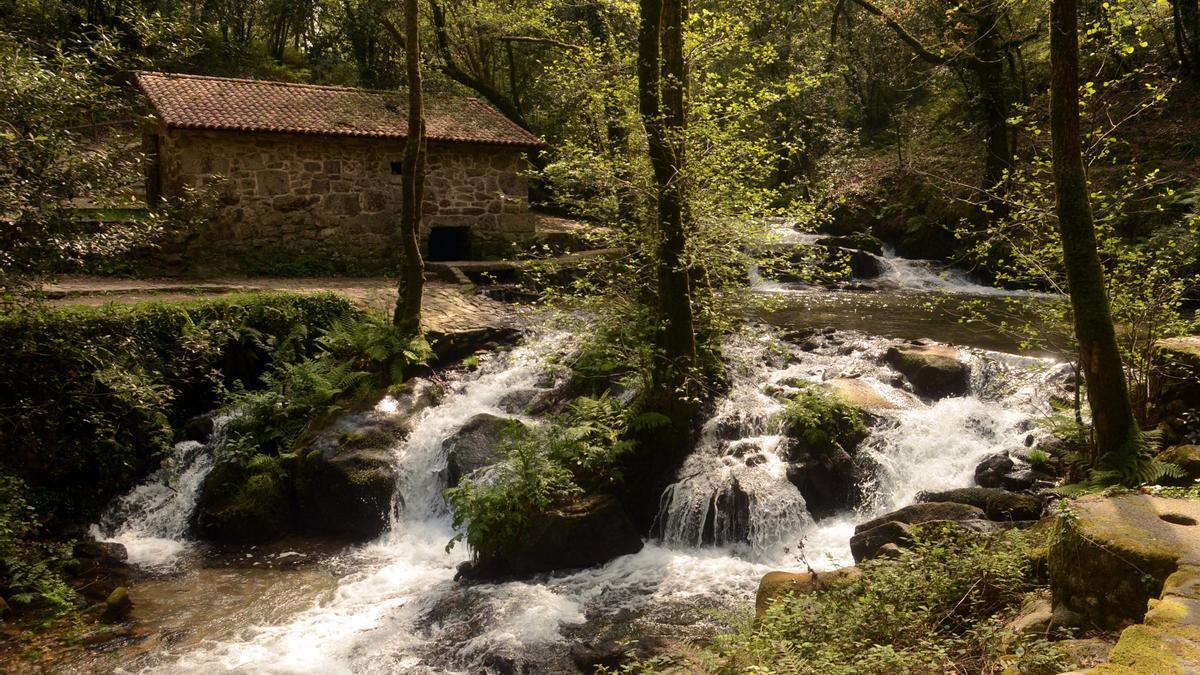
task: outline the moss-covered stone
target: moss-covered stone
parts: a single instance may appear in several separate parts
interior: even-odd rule
[[[1197,565],[1200,559],[1200,502],[1135,494],[1126,494],[1113,497],[1093,496],[1072,502],[1067,513],[1057,519],[1049,554],[1049,568],[1056,609],[1061,606],[1082,616],[1088,624],[1107,629],[1143,619],[1149,599],[1159,596],[1167,579],[1181,567]]]
[[[1200,480],[1200,445],[1176,445],[1164,451],[1158,455],[1158,460],[1179,466],[1183,471],[1185,476],[1175,479],[1167,478],[1162,482],[1186,486]]]
[[[921,493],[917,498],[917,502],[950,502],[970,505],[983,510],[988,519],[999,521],[1016,521],[1037,520],[1041,516],[1043,509],[1042,499],[1030,495],[1015,493],[996,488],[971,487],[928,493]]]
[[[260,543],[274,540],[288,533],[295,521],[293,503],[287,476],[279,459],[259,454],[245,464],[233,460],[216,465],[205,480],[193,519],[194,528],[203,538],[232,543]]]
[[[890,348],[885,357],[886,362],[907,378],[918,394],[933,399],[966,395],[970,386],[970,370],[969,365],[960,360],[958,352],[952,348],[941,345],[904,345]]]
[[[1200,672],[1200,627],[1175,625],[1165,627],[1146,625],[1134,625],[1124,630],[1110,656],[1110,663],[1095,669],[1093,673],[1136,673],[1140,675],[1189,675]]]
[[[756,597],[756,616],[761,617],[774,600],[787,595],[798,595],[845,584],[850,582],[862,574],[857,567],[852,566],[825,572],[792,573],[779,571],[769,572],[761,579]]]
[[[125,587],[117,587],[107,596],[103,613],[103,618],[107,621],[119,621],[124,619],[132,611],[133,605],[132,601]]]

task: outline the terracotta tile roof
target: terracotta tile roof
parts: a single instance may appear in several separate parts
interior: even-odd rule
[[[405,138],[407,134],[407,102],[402,93],[395,92],[179,74],[137,72],[135,81],[149,99],[158,117],[168,127],[178,128],[391,138]],[[427,138],[434,141],[541,147],[543,142],[481,101],[469,98],[432,99],[426,98]]]

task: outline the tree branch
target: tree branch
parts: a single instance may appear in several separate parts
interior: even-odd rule
[[[882,19],[887,26],[905,43],[912,49],[918,58],[931,64],[942,65],[948,63],[951,59],[934,53],[904,27],[873,3],[868,0],[851,0],[869,13]]]
[[[552,46],[573,51],[586,51],[584,46],[572,44],[551,38],[532,36],[520,36],[510,35],[497,38],[500,41],[533,44],[547,46]]]

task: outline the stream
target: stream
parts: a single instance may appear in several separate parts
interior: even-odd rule
[[[135,611],[150,637],[113,652],[97,655],[80,672],[171,673],[251,672],[256,673],[577,673],[572,649],[634,636],[662,645],[704,639],[733,625],[751,607],[759,579],[770,570],[832,569],[853,563],[848,543],[854,524],[911,503],[919,492],[971,485],[976,464],[992,452],[1022,449],[1062,372],[1052,359],[1017,354],[1015,344],[978,327],[965,327],[945,311],[945,302],[994,301],[1008,294],[923,263],[887,257],[888,271],[867,290],[843,291],[760,283],[756,290],[773,296],[773,306],[756,317],[765,323],[730,339],[727,352],[733,384],[704,424],[697,445],[664,495],[652,535],[643,550],[593,569],[500,583],[466,585],[454,581],[456,566],[468,558],[463,546],[445,550],[453,534],[450,515],[441,497],[447,458],[441,444],[473,416],[485,412],[508,416],[501,403],[510,391],[553,387],[557,357],[571,350],[571,337],[560,333],[534,334],[512,351],[483,355],[477,369],[440,374],[446,393],[438,404],[420,413],[408,438],[392,449],[401,484],[389,531],[369,544],[346,548],[294,540],[248,549],[220,550],[189,540],[186,523],[201,483],[222,443],[221,419],[209,444],[180,443],[160,471],[113,504],[94,530],[97,538],[121,542],[145,577],[131,589]],[[781,402],[768,393],[801,382],[853,380],[878,402],[863,450],[875,469],[861,508],[814,521],[779,456]],[[972,372],[970,395],[927,403],[907,391],[881,357],[897,340],[930,337],[958,345]],[[822,328],[801,345],[779,339],[781,331]],[[394,414],[384,398],[375,413]]]

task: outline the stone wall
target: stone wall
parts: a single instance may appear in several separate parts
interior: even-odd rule
[[[219,215],[201,237],[201,245],[215,249],[235,247],[243,251],[327,253],[366,259],[385,259],[392,256],[394,231],[401,211],[401,177],[393,172],[403,158],[404,141],[283,134],[260,134],[172,129],[160,134],[160,167],[165,194],[177,194],[183,186],[202,189],[215,184],[221,197]],[[473,240],[481,243],[518,238],[532,232],[527,181],[520,173],[526,166],[521,148],[430,142],[428,149],[422,241],[426,243],[431,226],[470,226]]]

